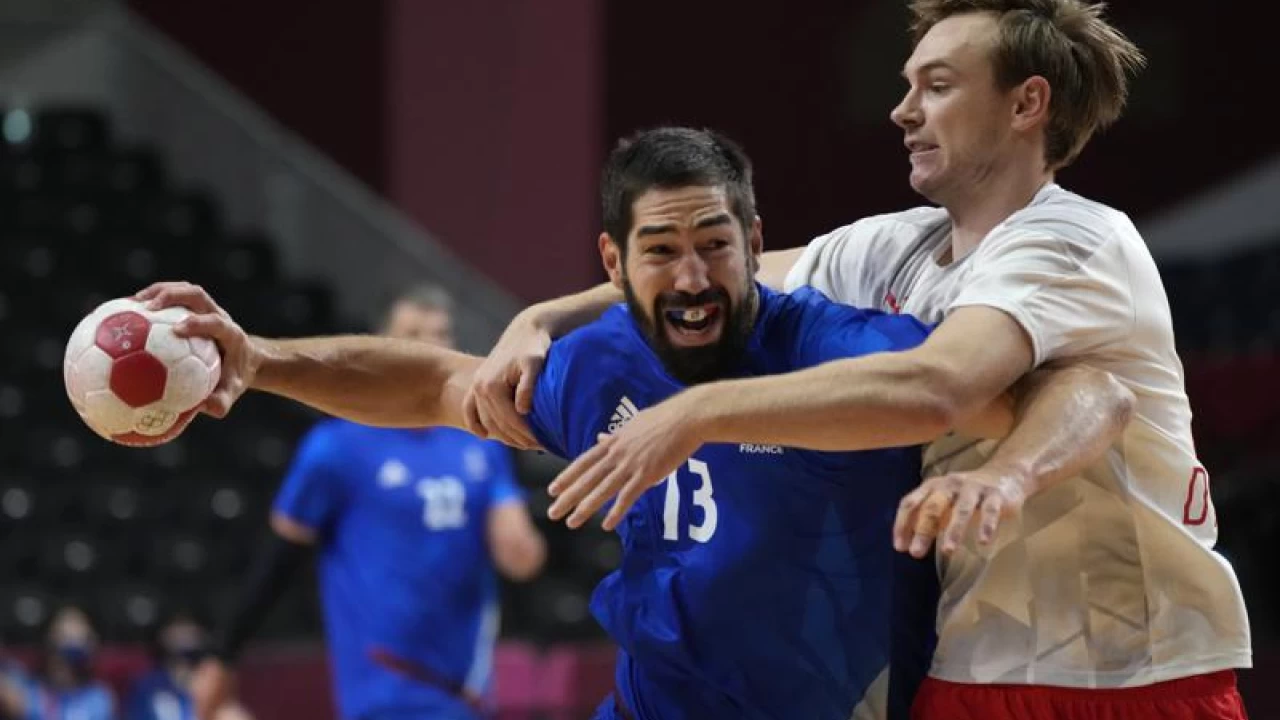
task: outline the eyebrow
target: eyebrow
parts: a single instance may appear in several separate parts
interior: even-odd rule
[[[671,233],[676,231],[676,225],[672,223],[658,225],[646,225],[639,228],[636,233],[637,238],[648,236]],[[700,220],[695,224],[694,229],[704,229],[710,227],[732,224],[731,216],[727,213],[720,213]]]
[[[900,74],[904,78],[908,78],[910,74],[925,74],[934,70],[941,69],[955,72],[955,68],[945,60],[937,59],[926,63],[916,68],[913,73],[904,67]]]

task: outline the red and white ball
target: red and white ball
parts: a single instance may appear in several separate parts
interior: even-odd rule
[[[173,326],[190,314],[184,307],[153,311],[131,298],[120,298],[103,303],[78,324],[68,341],[64,358],[64,380],[68,396],[82,419],[94,432],[113,442],[133,446],[149,446],[164,443],[180,434],[218,383],[222,364],[216,344],[205,338],[184,338],[174,335]]]

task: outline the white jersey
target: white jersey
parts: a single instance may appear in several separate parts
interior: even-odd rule
[[[787,289],[810,284],[840,303],[912,314],[932,324],[960,306],[990,306],[1006,312],[1024,328],[1033,343],[1035,363],[1070,357],[1111,373],[1138,397],[1134,419],[1104,459],[1082,474],[1029,499],[1019,517],[1004,524],[990,552],[980,554],[972,542],[938,563],[944,589],[938,615],[939,643],[931,673],[941,679],[959,682],[1036,684],[1094,688],[1134,686],[1252,664],[1248,622],[1238,582],[1230,565],[1213,549],[1218,529],[1206,472],[1196,458],[1181,363],[1175,352],[1168,301],[1150,252],[1127,215],[1049,184],[1025,207],[994,228],[975,250],[945,266],[938,263],[949,245],[950,223],[945,210],[928,207],[864,219],[812,241],[787,278]],[[925,454],[926,476],[978,467],[996,444],[952,435],[930,445]]]

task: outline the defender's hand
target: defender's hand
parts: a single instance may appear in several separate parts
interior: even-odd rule
[[[1017,473],[995,467],[982,467],[972,471],[947,474],[927,480],[901,500],[895,521],[893,542],[896,550],[909,553],[916,558],[923,558],[936,539],[940,553],[950,555],[961,544],[972,522],[979,522],[978,545],[987,546],[994,540],[1001,521],[1020,512],[1026,498],[1023,480]]]
[[[538,443],[529,430],[524,417],[532,408],[535,383],[541,371],[551,344],[550,334],[526,311],[513,320],[475,374],[463,403],[464,418],[469,431],[479,437],[495,439],[518,449],[537,449]]]

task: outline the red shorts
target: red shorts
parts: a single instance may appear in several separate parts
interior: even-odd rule
[[[1243,702],[1237,690],[1235,672],[1229,670],[1174,680],[1143,687],[1098,690],[1026,685],[988,685],[955,683],[927,677],[921,685],[912,708],[911,720],[1247,720]]]

